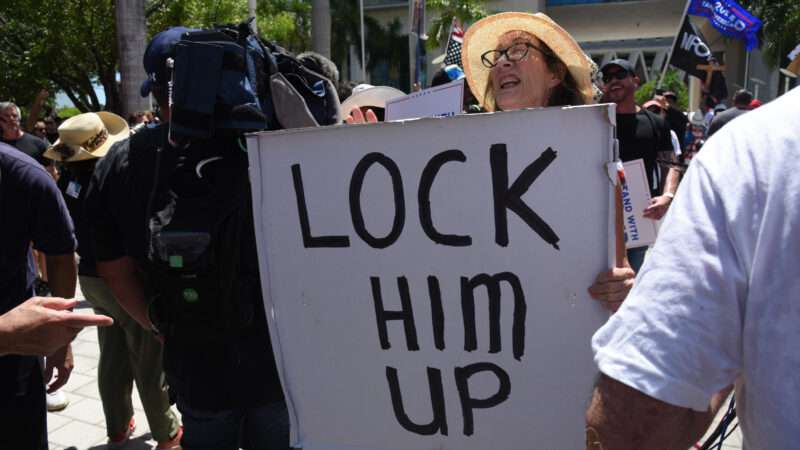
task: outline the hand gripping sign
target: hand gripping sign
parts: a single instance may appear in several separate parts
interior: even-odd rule
[[[588,297],[587,290],[597,273],[609,267],[610,207],[613,190],[604,166],[613,156],[613,129],[607,105],[560,109],[555,108],[387,123],[262,133],[249,136],[248,144],[261,276],[272,341],[290,412],[292,445],[308,450],[407,449],[507,450],[524,448],[565,449],[583,446],[584,409],[596,374],[589,340],[608,315]]]

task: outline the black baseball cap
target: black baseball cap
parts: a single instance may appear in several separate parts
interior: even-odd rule
[[[615,59],[608,62],[603,65],[600,70],[603,74],[608,68],[616,66],[632,74],[635,73],[635,69],[633,65],[628,60],[624,59]]]

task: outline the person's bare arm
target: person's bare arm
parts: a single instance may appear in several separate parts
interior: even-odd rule
[[[710,425],[724,398],[717,394],[706,412],[700,412],[666,403],[646,395],[605,375],[601,374],[592,396],[591,402],[586,414],[586,448],[593,450],[621,450],[625,449],[672,450],[686,450],[696,443],[703,435]]]
[[[34,297],[0,316],[0,355],[7,354],[14,354],[47,356],[66,346],[84,326],[107,326],[114,322],[110,317],[88,313],[73,313],[69,311],[77,302],[73,299],[66,299],[54,297]]]
[[[643,216],[650,219],[657,220],[661,219],[666,213],[672,201],[679,184],[681,176],[680,171],[670,167],[667,174],[662,195],[652,198],[649,205],[644,211]]]
[[[49,286],[54,296],[65,298],[74,298],[77,281],[77,267],[74,253],[62,255],[45,255]]]
[[[617,184],[616,191],[615,220],[615,266],[597,275],[594,284],[588,288],[588,292],[593,299],[603,302],[604,306],[613,312],[617,310],[633,286],[636,273],[630,267],[626,254],[624,232],[622,195],[621,186]]]
[[[60,255],[45,255],[49,286],[54,296],[65,298],[74,298],[77,279],[77,266],[74,253]],[[45,374],[45,381],[49,383],[47,392],[54,392],[66,383],[69,379],[74,367],[70,341],[46,359]],[[57,377],[50,382],[55,371]]]
[[[133,259],[127,256],[109,261],[97,261],[97,271],[108,285],[120,305],[145,329],[151,330],[153,325],[149,318],[142,279]]]

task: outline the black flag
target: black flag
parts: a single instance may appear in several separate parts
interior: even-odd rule
[[[716,61],[702,34],[693,26],[689,19],[688,15],[684,15],[683,22],[673,47],[669,64],[686,72],[700,79],[717,102],[724,100],[728,95],[725,78],[721,71],[712,71],[711,80],[707,81],[709,72],[697,67],[711,64],[716,65]]]
[[[684,14],[684,20],[672,50],[670,64],[700,79],[705,82],[707,73],[705,70],[698,69],[697,66],[709,64],[711,59],[713,59],[712,53],[702,36],[694,27],[689,20],[688,16]]]

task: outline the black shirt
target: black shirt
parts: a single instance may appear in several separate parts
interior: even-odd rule
[[[643,159],[652,197],[660,195],[660,169],[657,164],[658,152],[665,151],[673,152],[670,134],[670,130],[666,122],[660,117],[643,109],[636,113],[617,114],[617,137],[619,141],[620,157],[623,162],[639,159]]]
[[[666,120],[671,130],[675,132],[679,139],[680,146],[682,151],[685,150],[685,145],[683,137],[685,136],[688,123],[686,115],[679,110],[673,107],[669,107],[666,112]]]
[[[254,228],[251,220],[248,229],[242,231],[241,254],[248,264],[241,264],[240,300],[249,304],[253,315],[252,323],[219,340],[199,340],[179,334],[166,338],[164,349],[164,368],[172,389],[191,407],[207,410],[220,410],[261,405],[284,400],[272,350],[261,291]],[[169,174],[176,166],[176,160],[187,158],[203,158],[205,151],[220,151],[212,145],[194,144],[183,151],[166,145],[166,125],[137,132],[130,139],[116,144],[96,166],[86,197],[86,212],[97,261],[109,261],[125,256],[132,257],[146,274],[148,242],[148,204],[153,186],[156,160],[156,150],[160,145],[164,148],[159,165],[159,174]],[[240,156],[244,155],[238,146],[232,149]]]
[[[68,163],[64,166],[57,185],[61,191],[74,224],[78,245],[77,252],[80,257],[78,267],[78,275],[98,277],[93,249],[90,240],[89,226],[84,213],[84,201],[94,167],[98,159],[91,159],[72,163]]]
[[[1,142],[11,145],[36,160],[43,166],[50,166],[53,162],[43,156],[48,147],[47,143],[41,139],[28,133],[23,133],[19,139],[11,140],[0,139]]]
[[[29,270],[28,261],[31,243],[37,249],[48,255],[63,255],[73,253],[76,245],[72,223],[62,197],[50,175],[36,161],[14,148],[0,143],[0,236],[0,314],[5,313],[32,297],[34,274]],[[39,370],[38,357],[9,355],[0,357],[0,403],[10,395],[23,394],[28,385],[27,380],[32,370]]]

